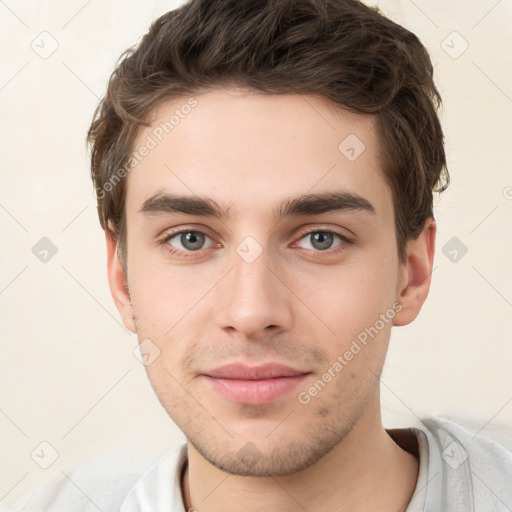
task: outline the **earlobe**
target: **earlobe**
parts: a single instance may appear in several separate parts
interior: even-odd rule
[[[425,223],[423,230],[417,238],[409,241],[407,245],[407,259],[403,266],[403,279],[401,284],[397,301],[401,304],[402,308],[396,315],[393,322],[394,326],[402,326],[411,323],[418,315],[427,297],[430,287],[435,245],[436,224],[434,218],[429,218]]]
[[[121,315],[124,324],[127,329],[134,333],[136,332],[133,312],[133,308],[126,280],[126,274],[119,258],[116,238],[105,230],[107,249],[107,268],[109,285],[114,302]]]

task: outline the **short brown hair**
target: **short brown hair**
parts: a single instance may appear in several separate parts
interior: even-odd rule
[[[433,68],[427,51],[414,34],[357,0],[192,0],[156,19],[139,45],[123,54],[109,81],[106,95],[96,110],[87,138],[92,147],[91,172],[98,199],[98,213],[102,227],[116,237],[122,261],[124,260],[126,231],[124,209],[126,187],[124,179],[114,180],[126,174],[126,166],[141,126],[148,126],[148,114],[164,100],[186,96],[216,87],[242,86],[267,94],[300,93],[315,95],[332,100],[338,106],[355,112],[376,115],[383,171],[393,197],[398,254],[402,263],[406,260],[406,241],[419,235],[427,218],[433,217],[433,191],[443,191],[449,183],[441,126],[437,114],[441,99],[433,81]]]

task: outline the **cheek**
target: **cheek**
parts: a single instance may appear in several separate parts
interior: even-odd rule
[[[316,269],[314,274],[304,274],[296,277],[295,282],[301,282],[304,296],[321,321],[328,327],[331,335],[341,346],[356,337],[361,331],[374,325],[381,315],[392,309],[396,298],[395,290],[398,277],[397,269],[393,258],[377,257],[370,258],[366,257],[359,260],[354,259],[345,265],[343,263],[335,267],[327,267]],[[386,322],[386,328],[380,328],[389,334],[390,327]]]
[[[217,272],[200,265],[177,265],[164,261],[162,257],[152,259],[146,255],[133,251],[128,272],[128,284],[136,316],[143,325],[157,336],[164,337],[173,335],[173,326],[186,321],[204,295],[208,293],[217,278]]]

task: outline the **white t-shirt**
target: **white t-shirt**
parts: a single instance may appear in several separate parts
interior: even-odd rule
[[[397,443],[409,432],[416,435],[419,460],[419,474],[414,494],[406,512],[512,512],[512,452],[492,440],[472,433],[448,420],[435,416],[424,419],[417,428],[387,430]],[[141,475],[131,470],[127,471],[126,465],[106,468],[104,464],[86,472],[79,470],[63,475],[35,491],[24,496],[1,511],[8,512],[86,512],[94,510],[105,512],[186,512],[183,504],[180,484],[182,471],[187,459],[187,445],[183,444],[164,454],[155,465]]]

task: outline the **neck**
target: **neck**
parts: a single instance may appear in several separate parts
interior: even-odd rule
[[[405,511],[414,491],[418,473],[418,461],[414,456],[401,449],[391,438],[381,424],[379,411],[377,422],[365,417],[367,410],[341,442],[321,459],[307,469],[290,475],[275,477],[244,477],[228,474],[210,464],[188,443],[189,464],[184,472],[182,486],[185,508],[206,512],[222,510],[250,512],[258,510],[279,510],[284,512],[302,510],[309,510],[365,512],[374,511],[384,512],[389,511],[398,512]]]

